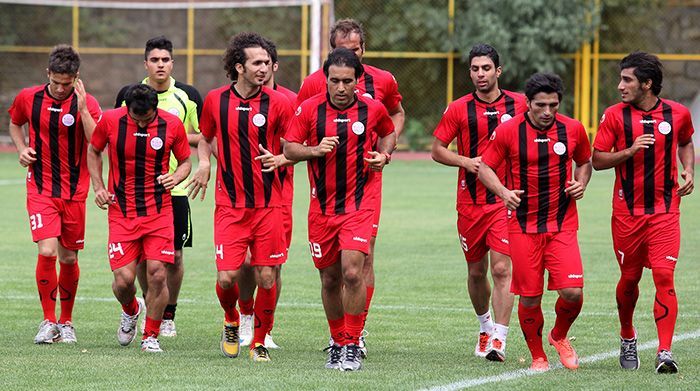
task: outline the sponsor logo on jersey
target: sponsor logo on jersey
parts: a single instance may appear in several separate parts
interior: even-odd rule
[[[673,262],[677,262],[678,260],[677,258],[670,256],[666,256],[665,259],[666,259]]]
[[[548,143],[552,140],[549,138],[535,138],[534,141],[536,143]]]
[[[657,121],[655,119],[651,119],[647,120],[643,119],[639,121],[642,124],[655,124]]]
[[[58,112],[58,113],[62,112],[62,109],[61,108],[47,107],[47,110],[53,112]]]
[[[332,121],[335,123],[347,123],[351,122],[351,119],[347,118],[337,118]]]
[[[175,251],[163,250],[161,250],[161,254],[168,255],[174,255],[175,253]]]
[[[269,257],[269,258],[274,259],[278,259],[284,257],[284,253],[279,253],[275,254],[271,254]]]
[[[149,134],[147,133],[142,133],[137,132],[133,133],[133,136],[138,137],[149,137]]]
[[[583,275],[581,274],[569,274],[568,277],[570,279],[582,279],[583,277]]]
[[[483,115],[486,116],[497,116],[501,113],[497,110],[493,111],[484,111]]]
[[[235,110],[240,111],[250,111],[253,109],[250,107],[243,107],[239,106],[235,108]]]
[[[352,238],[352,240],[364,243],[367,243],[368,241],[369,240],[356,236]]]

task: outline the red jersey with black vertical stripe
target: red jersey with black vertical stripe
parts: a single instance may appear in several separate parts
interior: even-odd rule
[[[324,137],[339,136],[339,144],[323,157],[311,159],[307,162],[308,172],[311,188],[311,198],[310,211],[327,215],[340,215],[363,209],[374,209],[380,181],[378,177],[370,175],[370,168],[364,159],[373,148],[375,138],[389,136],[395,129],[386,109],[380,103],[366,97],[355,95],[356,99],[349,107],[341,110],[332,105],[327,94],[319,94],[305,101],[298,107],[291,129],[284,137],[288,142],[305,143],[309,146],[317,146]]]
[[[360,77],[355,88],[357,94],[380,101],[388,111],[392,112],[398,106],[402,99],[402,97],[398,90],[398,83],[390,72],[381,69],[367,64],[363,64],[364,72]],[[305,78],[297,96],[297,106],[301,104],[304,100],[308,99],[320,93],[324,93],[328,90],[326,86],[327,80],[322,68]]]
[[[488,143],[489,138],[498,125],[509,120],[516,115],[527,111],[526,99],[524,95],[504,90],[501,90],[501,94],[492,102],[486,102],[480,99],[475,92],[466,95],[452,102],[445,111],[433,134],[440,141],[449,144],[456,138],[458,153],[463,156],[474,158],[482,155]],[[493,204],[498,202],[497,197],[486,188],[478,179],[476,174],[471,173],[460,167],[458,177],[457,205],[468,204]],[[505,166],[501,166],[496,172],[501,181],[505,181]]]
[[[260,155],[259,144],[275,155],[282,153],[280,139],[289,127],[293,114],[292,106],[283,94],[265,87],[251,97],[245,98],[240,96],[232,84],[210,91],[205,99],[200,126],[203,135],[209,139],[216,137],[218,150],[216,192],[216,204],[239,208],[252,208],[275,207],[281,205],[281,192],[280,169],[266,174],[262,172],[262,162],[253,159]]]
[[[191,154],[184,126],[178,117],[161,109],[157,109],[157,113],[153,121],[144,128],[139,127],[128,114],[126,106],[116,109],[106,111],[96,127],[90,143],[96,151],[103,151],[108,145],[109,167],[108,189],[115,197],[115,203],[109,207],[109,216],[131,218],[156,215],[171,208],[171,195],[157,180],[159,176],[168,173],[171,151],[178,161],[186,160]]]
[[[294,165],[279,168],[279,175],[282,186],[282,205],[287,206],[292,206],[293,202],[294,180],[293,178],[294,174]],[[274,89],[279,92],[280,92],[286,96],[293,108],[295,105],[297,94],[291,90],[281,85],[275,84]]]
[[[640,215],[662,213],[679,213],[680,198],[677,193],[678,183],[677,149],[679,145],[684,145],[691,141],[694,130],[689,110],[679,103],[664,99],[658,99],[657,104],[648,111],[644,111],[630,104],[619,103],[608,108],[601,119],[598,131],[594,142],[594,148],[602,152],[621,151],[632,146],[636,138],[643,134],[653,134],[655,141],[652,147],[638,151],[635,155],[615,167],[616,176],[613,197],[613,214],[630,215]]]
[[[18,94],[9,110],[12,123],[19,126],[28,124],[29,146],[35,150],[37,161],[28,167],[27,184],[27,193],[44,195],[50,197],[81,201],[86,200],[89,187],[89,175],[86,161],[87,145],[88,141],[84,131],[78,105],[78,96],[74,93],[64,100],[55,100],[49,93],[48,84],[24,89]],[[91,116],[97,121],[103,113],[95,97],[86,94],[86,103]]]
[[[578,230],[578,220],[576,202],[564,192],[568,182],[572,179],[572,160],[579,166],[588,162],[591,156],[590,143],[584,127],[579,121],[557,113],[554,122],[548,129],[540,129],[531,123],[527,113],[517,116],[497,127],[486,150],[482,156],[482,162],[495,169],[501,165],[506,164],[506,188],[524,190],[519,207],[509,215],[509,232],[542,233]]]

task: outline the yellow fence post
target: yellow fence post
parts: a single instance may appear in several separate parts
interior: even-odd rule
[[[573,56],[574,60],[574,112],[573,114],[574,118],[580,118],[581,94],[581,51],[579,48]]]
[[[590,131],[591,83],[591,44],[587,42],[582,45],[581,66],[581,85],[580,98],[581,106],[579,119],[582,123],[587,131]]]
[[[309,15],[309,5],[307,4],[302,5],[301,24],[301,41],[300,74],[300,83],[302,83],[308,72],[309,61],[308,57],[309,53],[308,31]]]
[[[447,58],[447,65],[446,106],[453,100],[454,69],[454,50],[450,48]],[[448,5],[448,35],[451,41],[453,39],[454,31],[455,4],[454,0],[449,0]]]
[[[186,76],[187,80],[187,84],[194,85],[194,53],[195,35],[194,31],[195,11],[193,5],[191,0],[187,10],[187,74]]]
[[[77,50],[79,47],[79,17],[80,9],[77,0],[75,0],[72,9],[72,46]]]

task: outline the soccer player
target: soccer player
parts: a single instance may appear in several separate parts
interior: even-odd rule
[[[405,120],[405,112],[401,104],[402,98],[398,90],[398,84],[390,72],[363,63],[363,73],[359,76],[355,89],[358,94],[380,101],[387,110],[394,125],[397,140],[403,129]],[[330,45],[332,49],[339,48],[346,48],[354,52],[361,61],[365,50],[364,32],[360,23],[352,19],[344,19],[337,21],[330,29]],[[374,208],[373,230],[370,242],[370,251],[365,262],[363,272],[366,288],[366,302],[363,315],[363,335],[360,340],[363,357],[368,353],[365,346],[364,327],[374,290],[375,285],[374,262],[374,251],[381,213],[381,186],[377,186],[378,196],[374,198],[377,203]],[[317,94],[326,92],[326,76],[321,69],[310,75],[304,80],[297,97],[297,106],[307,99]],[[378,177],[381,184],[382,171],[371,171],[370,175]]]
[[[491,136],[489,145],[482,156],[479,178],[486,187],[503,201],[507,209],[512,273],[511,291],[519,296],[518,313],[520,325],[533,360],[530,369],[544,372],[549,366],[542,344],[544,321],[541,305],[545,269],[549,272],[548,289],[557,291],[559,296],[555,306],[556,318],[554,326],[547,336],[549,343],[554,346],[563,365],[570,369],[578,369],[578,356],[566,337],[568,331],[580,312],[583,302],[583,270],[577,238],[578,222],[576,202],[582,198],[591,175],[590,144],[582,123],[558,113],[563,89],[560,77],[553,74],[536,73],[530,77],[525,86],[528,111],[497,127]],[[506,164],[506,188],[496,172]],[[572,161],[577,164],[572,177]]]
[[[89,177],[85,156],[88,142],[102,112],[98,102],[86,92],[79,75],[80,57],[74,49],[67,45],[58,45],[50,52],[47,71],[48,83],[23,89],[15,98],[9,110],[10,117],[9,132],[19,155],[19,163],[28,169],[26,180],[27,192],[27,209],[32,237],[38,248],[36,279],[44,319],[33,341],[38,344],[58,342],[71,343],[77,342],[72,320],[72,314],[79,278],[78,251],[84,248],[85,218],[85,201],[88,193]],[[61,314],[58,321],[56,315],[56,301],[60,296]],[[25,141],[24,124],[29,131],[29,146]],[[60,270],[57,276],[56,263],[58,258]]]
[[[88,151],[88,162],[96,203],[101,209],[108,209],[109,233],[108,253],[114,278],[112,286],[115,296],[122,306],[120,325],[117,331],[118,342],[123,346],[129,345],[135,338],[137,321],[144,309],[143,299],[135,297],[136,290],[135,283],[137,263],[146,262],[148,285],[145,329],[141,343],[141,350],[148,352],[162,352],[158,338],[164,309],[168,302],[167,271],[166,264],[174,263],[173,215],[169,191],[188,176],[191,169],[189,158],[190,152],[184,127],[178,117],[158,108],[158,96],[156,90],[145,84],[139,84],[130,88],[125,95],[126,106],[106,112],[96,127]],[[109,155],[109,186],[106,190],[102,176],[102,152],[106,147]],[[171,151],[175,156],[179,164],[174,172],[169,173],[169,163]]]
[[[637,352],[637,334],[633,324],[633,316],[639,293],[639,284],[644,267],[651,269],[656,291],[653,311],[659,341],[656,363],[656,373],[677,373],[678,367],[671,354],[671,346],[677,315],[678,305],[674,284],[674,271],[678,260],[680,244],[679,206],[681,197],[691,194],[694,188],[694,149],[692,138],[694,131],[689,110],[680,104],[670,100],[659,98],[663,79],[662,64],[656,56],[642,52],[634,52],[623,58],[620,64],[620,81],[617,87],[621,95],[621,102],[606,109],[594,142],[593,167],[598,170],[614,168],[616,176],[613,193],[612,224],[613,247],[621,273],[616,292],[620,329],[621,348],[619,361],[622,368],[634,370],[639,368],[639,358]],[[679,187],[677,160],[681,162],[683,183]]]
[[[363,329],[366,288],[362,272],[369,246],[379,178],[371,175],[370,171],[379,171],[388,163],[396,142],[394,126],[385,108],[378,102],[354,92],[359,78],[363,73],[363,66],[353,52],[344,48],[337,48],[330,53],[322,69],[327,76],[327,94],[319,94],[305,101],[298,107],[292,127],[286,136],[285,157],[295,161],[306,160],[311,189],[311,201],[309,211],[309,242],[313,260],[320,273],[323,303],[333,343],[328,350],[326,368],[353,371],[362,367],[359,339]],[[373,150],[376,141],[378,148]]]
[[[290,164],[281,153],[281,139],[293,116],[292,106],[283,94],[263,86],[271,66],[264,39],[257,33],[239,33],[230,40],[224,56],[225,70],[234,83],[210,91],[205,99],[200,125],[203,137],[198,148],[200,165],[189,184],[192,198],[205,191],[209,177],[211,148],[210,143],[216,137],[218,156],[217,162],[216,197],[214,236],[218,274],[216,292],[225,314],[221,343],[221,351],[226,357],[237,358],[239,351],[239,314],[235,307],[239,294],[236,283],[240,278],[240,269],[250,249],[258,291],[254,302],[255,326],[249,354],[254,362],[271,361],[264,338],[272,326],[276,304],[275,268],[286,261],[287,253],[282,220],[281,193],[282,187],[277,168]]]
[[[241,276],[238,282],[239,290],[240,328],[239,326],[241,346],[249,346],[253,338],[254,320],[254,292],[256,287],[254,270],[250,263],[250,254],[248,254],[240,272]],[[294,165],[282,167],[278,171],[282,187],[282,210],[287,252],[291,244],[292,229],[293,179]],[[267,74],[264,86],[284,94],[292,105],[295,105],[296,93],[276,83],[274,74],[278,71],[279,65],[276,45],[270,40],[265,38],[266,49],[270,57],[271,69]],[[276,302],[279,301],[282,286],[281,273],[281,264],[275,267]],[[265,347],[274,349],[279,348],[269,332],[265,337]]]
[[[145,48],[144,67],[149,75],[141,82],[154,88],[158,94],[158,108],[165,110],[177,116],[183,123],[187,132],[189,145],[196,146],[200,137],[199,133],[198,110],[197,101],[202,102],[198,91],[192,86],[177,82],[171,76],[174,63],[172,42],[163,35],[147,40]],[[177,333],[174,321],[178,298],[184,274],[183,253],[183,247],[192,247],[192,232],[191,215],[185,182],[181,182],[170,191],[172,198],[175,254],[174,263],[167,265],[167,280],[169,296],[168,304],[165,308],[161,325],[160,336],[167,337],[175,337]],[[138,263],[137,268],[137,277],[144,297],[146,297],[148,288],[145,263]],[[122,87],[116,99],[116,108],[123,106],[125,93],[132,85]],[[169,165],[169,170],[172,174],[178,166],[178,160],[171,154]]]
[[[527,110],[524,95],[499,89],[498,79],[502,71],[497,51],[491,45],[477,43],[469,52],[470,76],[476,90],[451,103],[446,110],[434,133],[432,156],[435,161],[450,166],[459,167],[457,200],[459,240],[467,262],[468,270],[467,289],[480,326],[475,352],[477,357],[484,357],[492,361],[504,361],[507,334],[514,298],[510,291],[511,273],[505,206],[477,180],[481,157],[491,135],[498,125]],[[489,309],[491,290],[487,276],[489,261],[494,288],[492,302],[494,310],[495,324]],[[448,146],[457,137],[457,154],[449,150]],[[499,179],[505,183],[505,166],[498,170]]]

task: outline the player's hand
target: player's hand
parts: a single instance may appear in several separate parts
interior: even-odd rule
[[[482,157],[478,156],[474,158],[472,158],[464,157],[462,167],[466,169],[467,171],[468,172],[474,174],[478,174],[479,169],[481,162],[481,158]]]
[[[572,180],[567,182],[568,187],[565,188],[565,193],[575,200],[579,200],[583,197],[585,190],[583,184],[575,180]]]
[[[386,164],[387,158],[385,154],[375,151],[369,151],[368,154],[371,157],[363,159],[369,164],[370,168],[374,171],[381,171]]]
[[[636,138],[633,144],[630,148],[632,155],[636,154],[639,150],[643,149],[647,149],[654,144],[655,140],[653,134],[643,134]]]
[[[186,188],[188,188],[188,197],[194,200],[201,190],[201,196],[200,198],[202,202],[205,198],[207,186],[210,176],[210,170],[208,165],[204,165],[200,161],[200,165],[197,171],[193,174],[191,178],[186,185]]]
[[[262,164],[262,172],[268,173],[274,171],[279,165],[280,159],[279,159],[269,151],[264,148],[261,143],[258,146],[260,151],[262,154],[254,158],[254,160],[259,160]]]
[[[19,162],[22,167],[27,167],[35,162],[36,162],[36,152],[33,148],[29,147],[25,147],[19,154]]]
[[[682,197],[688,195],[692,193],[694,189],[694,173],[687,170],[681,171],[681,176],[684,180],[686,182],[677,189],[677,194]]]
[[[511,211],[515,210],[519,206],[521,202],[520,196],[525,192],[522,190],[513,190],[505,189],[501,197],[507,209]]]
[[[318,157],[322,157],[333,150],[335,146],[339,145],[339,136],[331,136],[329,137],[324,137],[319,144],[319,145],[314,148],[314,156]]]
[[[85,110],[87,105],[86,100],[86,93],[84,85],[81,79],[77,78],[75,82],[74,87],[75,92],[78,99],[78,111],[82,111]]]
[[[100,209],[106,210],[111,205],[115,202],[114,199],[114,195],[109,193],[105,188],[95,191],[95,202]]]
[[[170,172],[159,176],[156,179],[157,182],[163,186],[166,190],[170,190],[175,187],[176,183],[175,179]]]

